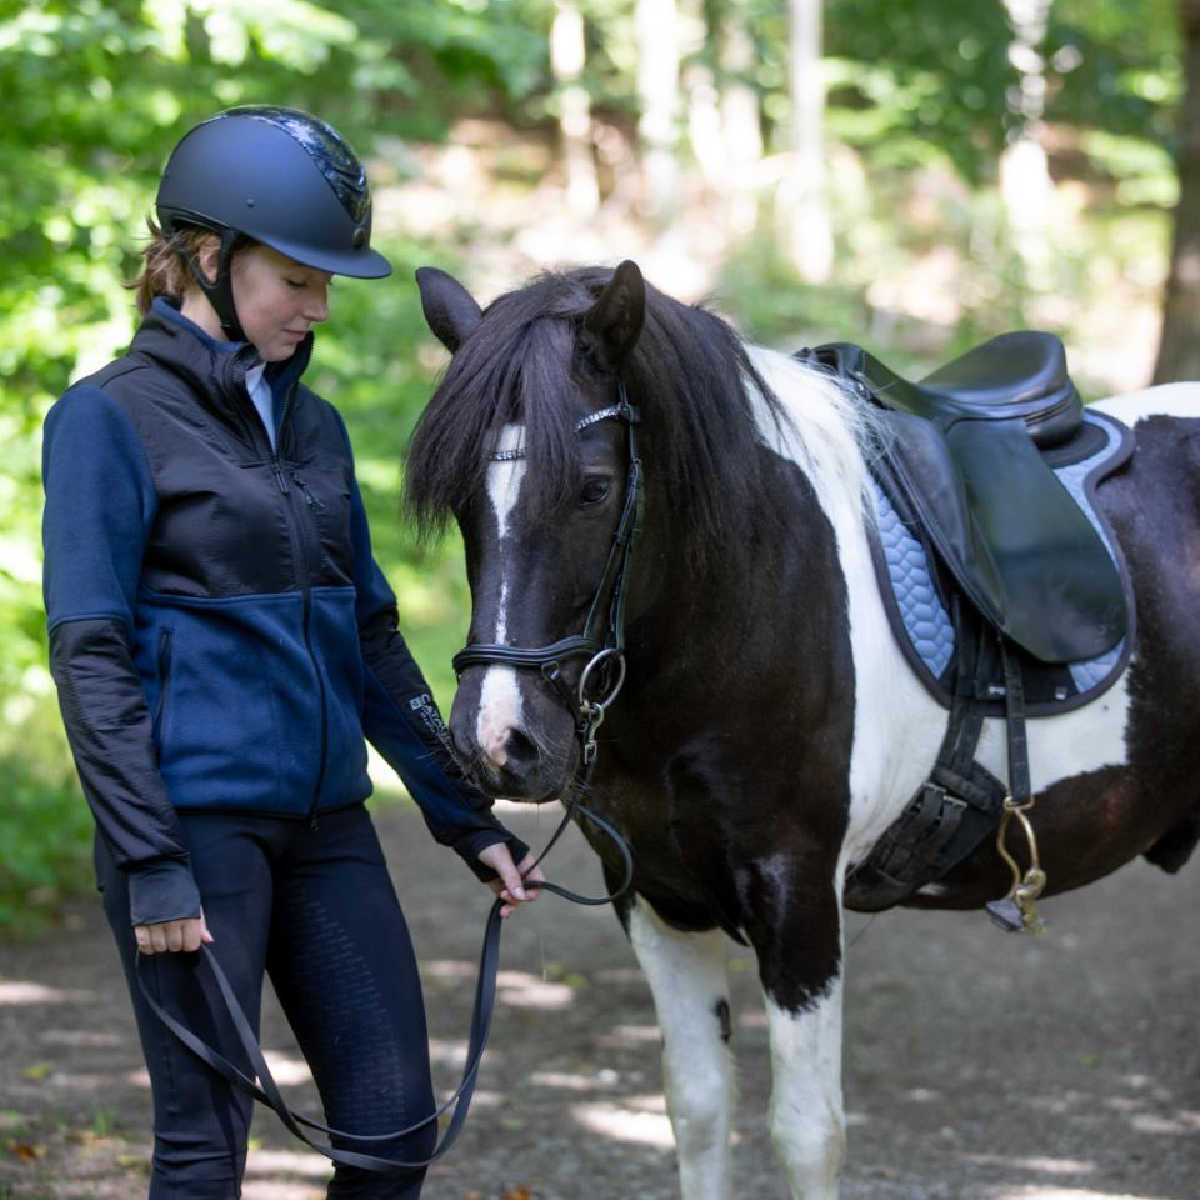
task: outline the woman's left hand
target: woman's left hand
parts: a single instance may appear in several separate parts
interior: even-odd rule
[[[498,873],[499,878],[488,883],[492,890],[503,902],[500,912],[502,917],[507,917],[523,903],[536,899],[539,889],[523,887],[522,880],[543,881],[544,876],[540,869],[533,866],[535,859],[531,852],[518,864],[514,864],[509,848],[505,842],[497,842],[481,851],[478,856],[480,861]]]

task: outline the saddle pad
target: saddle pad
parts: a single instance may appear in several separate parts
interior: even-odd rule
[[[948,574],[938,571],[931,551],[914,522],[899,512],[879,482],[872,478],[878,517],[871,539],[876,577],[893,632],[910,665],[934,697],[949,709],[955,671],[956,633],[947,608],[945,590]],[[1084,410],[1084,423],[1095,431],[1087,441],[1099,446],[1077,461],[1053,467],[1056,476],[1096,530],[1120,573],[1130,620],[1130,632],[1111,649],[1097,658],[1060,665],[1044,664],[1022,654],[1030,716],[1044,716],[1069,710],[1087,703],[1115,683],[1128,660],[1133,630],[1133,599],[1129,578],[1113,533],[1095,508],[1094,493],[1098,483],[1125,462],[1132,451],[1132,437],[1124,426],[1108,416]],[[998,713],[1002,711],[1003,687],[993,689]]]

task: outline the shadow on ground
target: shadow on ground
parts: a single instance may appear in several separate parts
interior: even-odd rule
[[[1139,861],[1099,885],[1043,905],[1051,933],[1042,941],[1002,935],[980,915],[897,913],[850,919],[845,1067],[849,1146],[844,1200],[1192,1200],[1200,1196],[1200,864],[1171,879]],[[471,1120],[452,1156],[431,1171],[425,1194],[433,1200],[669,1199],[678,1196],[671,1139],[661,1095],[657,1032],[647,989],[611,911],[581,909],[546,896],[505,926],[498,1010]],[[76,909],[58,937],[35,945],[0,945],[0,1200],[134,1199],[144,1191],[150,1105],[132,1024],[98,903]],[[432,844],[419,817],[409,805],[389,805],[376,814],[423,968],[438,1086],[453,1088],[463,1058],[476,959],[489,896],[453,858]],[[752,960],[740,951],[732,957],[739,1099],[734,1167],[736,1197],[781,1200],[788,1195],[771,1157],[763,1120],[769,1090],[765,1031]],[[270,1113],[259,1113],[244,1200],[318,1200],[328,1173],[324,1160],[298,1147]],[[292,1105],[316,1114],[315,1091],[273,1000],[267,1001],[263,1042]],[[599,870],[574,831],[553,853],[547,873],[575,889],[602,891]],[[506,810],[503,818],[536,845],[552,832],[555,813]]]

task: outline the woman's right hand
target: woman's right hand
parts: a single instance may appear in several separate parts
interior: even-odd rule
[[[202,909],[199,917],[135,926],[134,931],[139,952],[148,955],[162,952],[195,951],[203,944],[210,944],[214,940],[207,927]]]

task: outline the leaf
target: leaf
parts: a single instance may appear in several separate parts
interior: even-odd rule
[[[521,1186],[502,1194],[500,1200],[532,1200],[532,1193],[528,1187]]]
[[[23,1161],[32,1162],[43,1156],[45,1152],[45,1148],[41,1146],[37,1146],[26,1143],[13,1143],[11,1147],[12,1153],[19,1159]]]
[[[23,1069],[21,1073],[22,1078],[34,1082],[38,1082],[43,1080],[50,1074],[53,1069],[53,1064],[48,1062],[38,1062]]]

